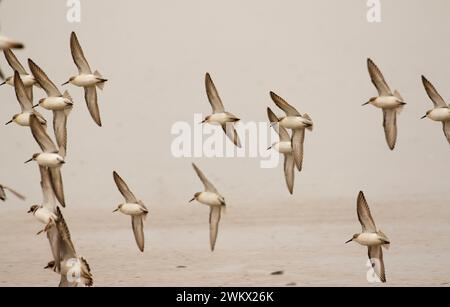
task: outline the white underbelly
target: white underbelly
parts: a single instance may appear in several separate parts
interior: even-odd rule
[[[35,216],[38,221],[44,224],[48,224],[51,221],[55,221],[56,219],[56,215],[44,208],[40,208],[35,212]]]
[[[33,76],[29,75],[20,75],[22,81],[25,87],[29,87],[33,86],[36,82]],[[9,85],[14,87],[14,78],[12,77],[8,79],[6,83]]]
[[[211,124],[217,124],[222,125],[228,122],[231,122],[231,120],[227,114],[223,113],[216,113],[211,115],[208,122]]]
[[[429,118],[433,120],[434,121],[446,121],[450,120],[450,109],[448,108],[439,108],[432,110],[429,115]]]
[[[373,104],[377,107],[379,108],[388,109],[396,108],[400,106],[400,104],[397,98],[393,96],[381,96],[383,97],[378,97],[374,102]]]
[[[222,203],[219,196],[217,194],[210,192],[204,192],[199,195],[198,200],[200,203],[211,206],[221,206],[222,204]]]
[[[30,124],[30,113],[26,112],[24,113],[22,113],[16,117],[14,121],[19,125],[22,126],[29,126]]]
[[[96,85],[99,82],[96,76],[91,74],[82,74],[84,75],[80,75],[74,78],[71,82],[73,84],[80,87],[87,87]]]
[[[143,213],[142,207],[140,205],[132,203],[126,203],[121,206],[120,211],[124,214],[134,216],[138,215],[142,215]]]
[[[64,160],[59,154],[53,153],[41,153],[36,159],[37,163],[42,166],[53,167],[57,167],[61,165],[61,161],[65,161]]]
[[[47,97],[49,98],[45,98],[40,104],[40,106],[48,110],[56,111],[63,110],[67,107],[66,101],[65,98],[61,97]]]
[[[380,239],[377,233],[361,233],[355,241],[360,244],[366,246],[375,246],[380,245],[383,243]]]
[[[304,128],[307,126],[303,119],[300,117],[294,116],[296,117],[286,117],[281,120],[280,123],[281,126],[287,129],[299,129]]]
[[[287,154],[292,153],[293,149],[292,148],[291,142],[280,142],[274,146],[277,151],[283,154]]]

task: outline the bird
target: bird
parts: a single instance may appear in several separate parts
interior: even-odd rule
[[[30,75],[22,65],[10,48],[3,51],[5,56],[8,63],[13,70],[18,72],[23,82],[30,100],[33,100],[33,86],[39,87],[33,75]],[[10,76],[11,77],[6,77],[4,82],[0,84],[0,86],[6,84],[11,86],[15,86],[14,81],[14,75]]]
[[[33,109],[33,104],[26,91],[26,89],[21,78],[20,77],[17,71],[14,74],[14,86],[17,99],[21,107],[21,113],[15,114],[10,121],[5,124],[8,125],[14,123],[20,126],[26,126],[26,127],[30,126],[30,115],[34,114],[37,118],[40,124],[46,126],[47,123],[44,117],[38,112]]]
[[[52,251],[54,267],[52,267],[55,272],[60,272],[59,252],[60,244],[60,239],[59,234],[56,228],[56,222],[57,218],[56,213],[56,204],[53,189],[51,183],[50,174],[48,168],[43,166],[39,166],[41,181],[40,183],[43,197],[43,203],[32,205],[27,213],[31,213],[41,223],[46,225],[44,229],[37,233],[38,235],[45,231]]]
[[[67,150],[67,119],[73,108],[73,101],[67,90],[62,94],[55,85],[48,77],[43,70],[30,59],[29,58],[28,63],[33,75],[40,87],[44,89],[48,97],[40,99],[38,104],[32,107],[35,108],[40,106],[48,110],[53,111],[53,126],[56,137],[58,147]]]
[[[282,127],[278,124],[278,118],[269,107],[267,109],[268,116],[270,123],[276,123],[272,126],[279,136],[280,137],[280,141],[271,145],[268,149],[275,149],[280,153],[284,155],[284,170],[286,182],[289,191],[291,195],[293,194],[295,173],[294,174],[295,164],[292,145],[290,136],[286,129]]]
[[[66,149],[62,146],[58,148],[57,147],[46,132],[44,128],[39,123],[35,115],[30,115],[30,126],[32,134],[42,151],[42,153],[37,153],[33,154],[32,158],[26,161],[25,163],[36,161],[39,166],[44,166],[49,169],[52,187],[58,202],[64,207],[66,206],[61,171],[62,164],[65,164],[65,159]],[[66,144],[68,140],[61,139],[57,142],[61,144]],[[65,136],[56,135],[57,138],[61,137],[65,138]]]
[[[379,96],[370,98],[368,102],[364,103],[363,106],[370,104],[383,110],[383,125],[388,146],[391,151],[395,149],[397,138],[397,113],[400,113],[406,104],[398,91],[392,92],[379,69],[371,59],[368,59],[367,62],[369,74],[373,84],[376,88]]]
[[[56,207],[56,226],[60,239],[59,253],[60,271],[61,277],[59,287],[76,287],[81,284],[87,287],[93,286],[93,276],[89,265],[85,258],[78,256],[71,238],[69,229],[59,207]],[[55,262],[49,262],[46,268],[54,269]]]
[[[390,245],[390,239],[381,231],[377,230],[375,223],[373,219],[367,202],[363,192],[362,191],[358,193],[357,204],[357,212],[358,218],[362,226],[362,233],[354,234],[352,238],[345,243],[349,243],[353,241],[368,247],[368,256],[375,273],[384,284],[386,281],[385,268],[384,264],[382,248],[388,249]]]
[[[41,187],[43,196],[43,200],[42,204],[35,204],[30,207],[28,213],[32,214],[39,222],[45,225],[44,229],[38,232],[37,235],[41,234],[42,232],[46,232],[53,226],[54,226],[57,218],[56,215],[56,207],[54,194],[51,182],[50,173],[48,167],[44,166],[39,166],[41,178]],[[51,247],[58,243],[53,243],[49,236],[50,243]]]
[[[144,248],[145,242],[144,233],[143,222],[149,212],[144,203],[136,198],[129,188],[125,182],[119,175],[115,170],[113,173],[113,177],[118,189],[124,198],[126,203],[119,204],[117,208],[112,213],[119,211],[124,214],[131,216],[133,230],[136,242],[138,247],[141,252],[144,252]]]
[[[195,193],[194,197],[189,201],[190,203],[195,200],[202,204],[206,205],[210,207],[210,214],[209,218],[210,230],[210,247],[212,252],[214,251],[218,233],[219,224],[221,217],[222,210],[225,210],[226,206],[225,200],[223,196],[219,193],[212,183],[208,180],[201,170],[193,163],[192,165],[194,169],[204,186],[205,191]]]
[[[206,123],[216,125],[220,125],[227,136],[233,143],[233,144],[239,148],[241,147],[240,139],[233,124],[241,120],[231,113],[226,111],[216,88],[213,82],[209,73],[206,73],[205,79],[205,83],[207,95],[209,101],[212,107],[213,114],[206,116],[204,120],[200,123],[202,124]]]
[[[303,164],[304,143],[305,135],[305,129],[312,131],[314,125],[312,120],[310,116],[306,113],[301,115],[299,111],[291,105],[285,100],[276,94],[271,90],[270,95],[274,103],[287,114],[285,117],[275,117],[280,126],[286,129],[292,129],[292,145],[294,157],[294,160],[298,170],[301,171]]]
[[[22,49],[24,48],[24,44],[15,40],[12,39],[5,36],[1,36],[0,34],[0,52],[5,50],[8,49]],[[1,69],[0,70],[0,78],[2,79],[6,78],[5,77]]]
[[[432,84],[422,75],[422,81],[426,91],[429,97],[433,102],[434,108],[426,112],[426,116],[425,114],[421,119],[428,118],[434,121],[443,122],[443,131],[450,145],[450,104],[447,104]]]
[[[75,63],[78,68],[79,75],[70,77],[68,81],[63,84],[64,85],[69,83],[79,87],[83,87],[85,91],[85,98],[88,109],[93,119],[98,126],[102,126],[98,104],[98,100],[96,87],[103,90],[105,83],[109,80],[105,79],[97,70],[93,74],[88,62],[85,57],[84,53],[78,40],[76,33],[72,31],[70,42],[72,56]]]
[[[19,199],[23,201],[26,199],[24,196],[11,188],[10,188],[7,186],[0,184],[0,200],[4,202],[7,199],[6,192],[7,191],[14,195],[15,196]]]

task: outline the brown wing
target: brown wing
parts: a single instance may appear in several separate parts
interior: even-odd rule
[[[371,214],[368,204],[366,200],[363,192],[359,192],[358,198],[357,201],[357,210],[358,218],[362,226],[363,233],[364,232],[376,233],[376,226]]]

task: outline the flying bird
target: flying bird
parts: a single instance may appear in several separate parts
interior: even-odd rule
[[[294,156],[294,160],[298,170],[302,171],[304,147],[305,129],[312,131],[313,129],[313,122],[310,116],[306,113],[302,115],[299,111],[287,102],[282,98],[273,92],[270,92],[270,95],[274,103],[282,110],[286,113],[286,116],[279,118],[275,116],[273,119],[276,119],[280,126],[286,129],[292,129],[292,140],[291,140],[293,151]]]
[[[119,204],[117,208],[113,212],[119,211],[124,214],[131,216],[133,230],[136,242],[140,251],[143,252],[145,243],[143,222],[149,212],[142,201],[138,200],[131,191],[128,186],[122,178],[114,170],[113,177],[118,189],[124,198],[126,203]]]
[[[14,123],[20,126],[26,126],[26,127],[30,126],[30,116],[34,114],[37,118],[40,124],[46,126],[46,121],[44,117],[39,113],[33,109],[33,105],[31,100],[28,94],[21,78],[20,77],[17,71],[14,74],[14,85],[16,96],[21,108],[21,113],[15,114],[10,121],[5,124],[8,125]]]
[[[450,145],[450,104],[447,104],[432,84],[422,75],[422,81],[426,91],[429,97],[433,102],[434,108],[426,112],[426,115],[422,117],[422,119],[427,118],[438,122],[442,122],[443,126],[443,130],[446,137]]]
[[[73,107],[73,101],[69,93],[66,90],[63,95],[52,81],[48,77],[43,70],[30,59],[28,61],[30,69],[37,82],[46,93],[48,97],[40,99],[38,105],[33,106],[33,108],[40,106],[53,112],[53,126],[56,137],[58,148],[62,149],[66,152],[67,148],[67,119]]]
[[[212,107],[213,114],[209,115],[201,122],[202,124],[207,123],[215,125],[220,125],[227,136],[233,143],[236,146],[240,148],[241,146],[240,140],[236,130],[235,131],[234,123],[238,122],[240,119],[231,113],[226,111],[216,88],[211,78],[209,73],[206,73],[205,79],[205,83],[208,99]]]
[[[400,113],[406,104],[398,91],[392,92],[379,69],[371,59],[368,59],[367,62],[369,74],[373,83],[377,90],[379,96],[370,98],[368,102],[364,103],[363,106],[370,104],[383,110],[383,124],[386,140],[388,145],[391,150],[394,150],[397,138],[397,113]]]
[[[390,240],[382,231],[377,230],[368,205],[363,192],[360,192],[357,200],[357,212],[358,218],[362,226],[362,233],[354,234],[352,238],[345,243],[349,243],[353,241],[368,247],[368,256],[375,273],[383,283],[386,282],[385,268],[383,258],[382,247],[388,249],[390,245]]]
[[[89,112],[98,126],[102,126],[98,104],[97,92],[96,87],[102,90],[105,84],[108,80],[102,77],[102,76],[97,70],[93,73],[81,47],[76,34],[72,31],[70,42],[71,51],[73,59],[78,69],[79,75],[70,77],[68,81],[62,85],[70,83],[76,86],[85,88],[85,98]]]
[[[78,256],[71,238],[71,235],[68,226],[58,206],[56,209],[56,226],[60,239],[60,249],[59,254],[60,268],[60,273],[61,277],[59,287],[76,287],[79,285],[83,285],[87,287],[93,286],[93,276],[89,265],[85,258]],[[46,268],[54,269],[55,262],[50,262]]]
[[[219,223],[221,218],[221,214],[222,210],[225,210],[226,205],[224,197],[220,194],[214,186],[206,177],[200,169],[194,164],[191,164],[204,186],[205,191],[195,193],[194,197],[189,201],[191,202],[195,200],[202,204],[206,205],[210,207],[210,215],[209,219],[210,229],[210,245],[211,251],[214,251],[218,233]]]
[[[21,194],[17,192],[11,188],[7,187],[7,186],[0,184],[0,200],[2,201],[6,201],[7,197],[6,195],[6,191],[9,192],[15,196],[19,199],[23,201],[24,199],[25,201],[25,197]]]
[[[280,153],[284,155],[284,170],[286,182],[290,194],[293,194],[295,174],[294,172],[295,164],[292,145],[290,136],[286,129],[282,127],[279,123],[279,119],[273,112],[270,108],[267,108],[268,117],[270,122],[275,124],[271,125],[280,137],[280,141],[271,145],[268,149],[275,149]]]
[[[43,152],[33,154],[32,158],[26,161],[25,163],[36,161],[39,166],[43,166],[49,169],[52,187],[58,202],[65,208],[65,200],[61,170],[62,165],[65,164],[65,159],[66,149],[62,146],[58,148],[46,132],[44,128],[38,121],[35,115],[30,115],[30,126],[32,134],[42,151]],[[68,140],[61,139],[57,142],[60,144],[66,144]],[[66,137],[56,135],[57,138],[61,137],[65,138]]]
[[[25,87],[27,94],[31,101],[33,100],[33,86],[39,87],[33,75],[30,75],[25,69],[15,55],[10,49],[5,49],[4,52],[5,57],[8,63],[14,72],[18,72],[23,83]],[[14,75],[6,78],[4,82],[0,84],[1,85],[7,84],[14,87],[15,85],[14,79]]]

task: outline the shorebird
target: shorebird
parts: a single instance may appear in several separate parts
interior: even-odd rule
[[[226,111],[223,105],[222,101],[214,84],[211,78],[209,73],[206,73],[205,79],[205,83],[208,99],[212,107],[213,114],[206,116],[204,120],[201,122],[202,124],[207,123],[215,125],[220,125],[225,133],[228,137],[237,147],[241,147],[240,139],[235,129],[233,124],[239,121],[240,119],[231,113]]]
[[[427,111],[425,116],[421,119],[428,118],[434,121],[443,122],[443,130],[446,137],[450,144],[450,104],[448,105],[435,88],[423,75],[422,77],[423,84],[427,93],[429,97],[432,101],[434,105],[434,109]]]
[[[189,202],[196,200],[201,203],[210,207],[210,215],[209,219],[210,227],[210,245],[211,251],[214,251],[217,237],[218,233],[219,221],[220,223],[222,209],[224,210],[226,206],[225,199],[217,190],[213,185],[206,177],[200,169],[194,164],[191,164],[204,186],[205,190],[204,192],[197,192],[194,196]]]
[[[358,218],[362,226],[362,233],[354,234],[352,238],[345,243],[349,243],[353,241],[368,247],[368,256],[372,266],[376,274],[383,283],[386,282],[385,269],[383,257],[382,247],[388,249],[390,245],[390,241],[386,235],[382,231],[377,230],[368,205],[363,192],[359,192],[357,203],[357,210]]]
[[[6,201],[7,197],[6,196],[6,191],[10,192],[11,193],[18,198],[23,201],[24,199],[25,201],[25,197],[19,193],[12,189],[8,187],[1,184],[0,185],[0,200],[5,201]]]
[[[97,93],[96,87],[102,90],[105,84],[108,80],[102,77],[102,76],[97,70],[93,73],[86,59],[75,32],[72,32],[70,42],[72,56],[75,63],[78,68],[79,75],[70,77],[69,80],[62,85],[65,85],[69,83],[79,87],[83,87],[85,91],[85,99],[91,116],[98,126],[102,126],[98,104]]]
[[[386,140],[388,145],[391,150],[394,150],[397,138],[397,113],[400,113],[406,104],[398,91],[392,92],[379,69],[371,59],[367,60],[369,74],[373,83],[377,90],[379,95],[378,97],[373,97],[367,102],[362,105],[364,106],[370,104],[383,110],[383,124]]]
[[[113,212],[119,211],[124,214],[131,216],[132,222],[132,226],[136,242],[140,251],[143,252],[144,248],[145,241],[144,234],[143,222],[147,215],[149,211],[145,206],[142,201],[138,200],[131,191],[123,179],[114,171],[113,174],[114,180],[120,192],[123,196],[125,200],[125,203],[119,204],[117,208]]]
[[[66,91],[62,94],[41,68],[34,63],[30,58],[28,61],[30,69],[37,82],[46,93],[48,97],[40,99],[38,104],[32,107],[34,108],[40,106],[48,110],[53,111],[53,126],[56,137],[58,148],[63,148],[65,152],[67,149],[67,119],[73,107],[73,101],[69,93]]]
[[[4,52],[5,57],[8,63],[13,70],[18,72],[23,83],[25,87],[27,94],[31,101],[33,100],[33,86],[39,86],[36,81],[34,77],[27,72],[15,55],[10,49],[5,49]],[[6,78],[4,82],[0,84],[0,86],[6,84],[15,87],[14,79],[14,75]]]
[[[26,91],[26,89],[20,77],[18,72],[16,71],[14,75],[15,92],[18,101],[21,107],[21,113],[15,114],[10,121],[5,124],[8,125],[14,123],[21,126],[30,126],[30,117],[33,113],[36,116],[40,124],[46,126],[46,121],[43,116],[33,109],[33,104]]]
[[[24,44],[20,42],[14,40],[10,38],[3,36],[0,35],[0,51],[3,51],[7,49],[22,49],[24,48]],[[0,78],[2,79],[6,78],[5,77],[1,69],[0,70]]]
[[[300,171],[302,170],[304,146],[305,130],[313,131],[313,122],[310,116],[306,113],[302,115],[293,106],[288,103],[282,98],[273,92],[270,92],[270,95],[275,104],[286,113],[286,116],[279,118],[275,116],[273,119],[277,119],[280,126],[286,129],[292,129],[292,145],[294,157],[294,160],[298,170]]]
[[[41,223],[45,225],[44,229],[38,232],[37,235],[41,234],[42,232],[46,232],[54,225],[57,218],[55,212],[56,212],[56,208],[54,196],[53,189],[51,184],[50,173],[47,167],[43,166],[39,166],[41,177],[41,186],[43,197],[43,202],[41,205],[37,204],[32,205],[27,213],[30,213]]]
[[[284,170],[286,182],[290,194],[293,194],[294,182],[294,173],[295,163],[293,154],[293,150],[290,136],[286,129],[282,127],[278,122],[279,120],[277,116],[273,112],[270,108],[267,108],[268,117],[270,122],[275,124],[271,125],[280,137],[280,141],[271,145],[268,149],[275,149],[280,153],[284,155]]]
[[[66,222],[58,206],[56,209],[56,226],[60,239],[60,249],[59,253],[60,257],[60,272],[61,278],[59,287],[76,287],[80,284],[89,287],[93,286],[93,278],[89,264],[85,259],[77,254]],[[54,269],[55,263],[50,262],[46,268]]]
[[[37,153],[33,154],[32,158],[26,161],[25,163],[36,161],[39,166],[47,167],[50,173],[51,183],[56,197],[60,204],[65,208],[65,200],[61,172],[61,168],[65,161],[66,148],[62,146],[58,149],[57,147],[48,135],[43,127],[39,123],[35,115],[30,115],[30,126],[32,134],[42,151],[42,153]],[[66,136],[56,134],[56,138],[63,137],[57,142],[60,144],[67,144]]]
[[[28,213],[32,213],[35,218],[41,223],[45,225],[45,228],[38,233],[46,232],[53,256],[53,262],[57,264],[53,268],[55,272],[59,272],[60,268],[59,256],[60,242],[60,238],[55,225],[57,220],[56,211],[56,205],[55,198],[51,182],[50,173],[48,168],[43,166],[39,166],[41,181],[40,181],[43,198],[43,203],[32,205]]]

